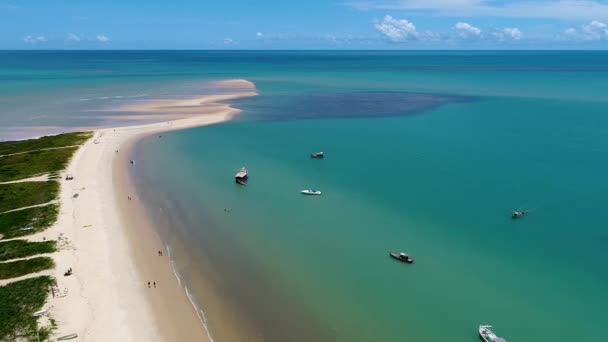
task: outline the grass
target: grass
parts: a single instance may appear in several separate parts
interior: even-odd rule
[[[69,148],[37,151],[0,157],[0,182],[12,181],[31,177],[46,173],[65,169],[74,152],[76,151],[78,147],[71,147]]]
[[[0,261],[5,261],[13,259],[23,258],[39,254],[52,253],[56,251],[56,241],[31,242],[24,240],[10,240],[12,241],[0,242]]]
[[[0,185],[0,213],[14,209],[40,204],[46,203],[53,200],[58,196],[59,190],[59,183],[56,181],[51,181],[47,182],[26,182]]]
[[[29,259],[10,262],[0,263],[0,279],[6,279],[18,277],[32,273],[40,272],[41,271],[54,268],[55,265],[53,260],[48,257],[36,257]]]
[[[46,206],[30,208],[3,214],[0,214],[0,239],[5,239],[14,238],[41,232],[55,223],[57,219],[59,207],[57,204],[51,204]],[[22,228],[26,228],[31,226],[32,230],[21,230]]]
[[[42,138],[18,141],[0,142],[0,156],[8,154],[27,152],[48,148],[64,147],[66,146],[81,145],[92,136],[92,132],[75,132],[71,133],[67,133],[53,136],[40,137]]]
[[[41,310],[49,294],[51,286],[55,285],[55,280],[48,276],[41,276],[11,283],[0,287],[0,341],[13,341],[24,340],[35,341],[39,332],[37,317],[32,316],[34,312]],[[45,329],[40,332],[41,341],[48,337],[49,331]]]

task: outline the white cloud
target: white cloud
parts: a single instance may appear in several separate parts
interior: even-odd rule
[[[573,27],[570,27],[564,30],[562,35],[557,36],[556,39],[560,40],[583,41],[589,41],[608,40],[608,24],[597,20],[593,20],[577,28]]]
[[[430,12],[437,15],[466,17],[485,16],[520,18],[536,18],[589,20],[589,18],[597,18],[608,17],[608,2],[601,0],[539,0],[508,2],[489,0],[381,0],[377,1],[358,1],[347,3],[351,7],[361,10],[377,9],[388,10],[402,10],[422,12]]]
[[[379,32],[385,36],[390,40],[394,42],[398,42],[417,38],[418,33],[414,24],[405,19],[396,19],[389,15],[386,15],[381,22],[376,23],[375,27]]]
[[[237,43],[236,41],[230,38],[224,38],[223,40],[223,44],[226,45],[232,45]]]
[[[100,42],[105,43],[109,42],[110,40],[107,36],[103,35],[97,35],[96,38],[96,40]]]
[[[33,36],[29,35],[25,37],[24,36],[23,40],[25,43],[34,45],[39,43],[43,43],[47,42],[47,41],[46,37],[42,36]]]
[[[256,38],[258,39],[260,39],[264,38],[264,34],[261,32],[256,32]]]
[[[518,40],[522,38],[523,35],[521,31],[517,28],[503,28],[502,31],[503,36],[506,38],[514,40]]]
[[[68,33],[68,34],[65,40],[67,41],[65,42],[71,42],[76,43],[81,41],[83,39],[77,35],[73,33]]]
[[[457,31],[459,36],[463,38],[476,37],[480,36],[481,32],[482,31],[478,28],[467,23],[463,22],[459,22],[455,24],[453,28]]]
[[[586,24],[581,27],[581,31],[585,40],[599,40],[608,38],[608,24],[595,20],[594,20]]]

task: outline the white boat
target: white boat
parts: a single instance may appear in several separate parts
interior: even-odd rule
[[[321,191],[320,191],[313,189],[305,189],[307,190],[302,190],[301,193],[305,195],[320,195],[322,194]]]
[[[493,327],[490,325],[480,325],[479,328],[479,333],[482,340],[486,342],[505,342],[507,341],[503,338],[498,336],[494,333],[492,329]]]

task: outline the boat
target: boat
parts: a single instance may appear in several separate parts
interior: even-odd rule
[[[321,159],[324,158],[324,152],[319,152],[311,154],[311,158],[317,159]]]
[[[519,218],[528,213],[528,210],[523,210],[525,211],[516,211],[512,212],[512,219],[516,219]]]
[[[393,258],[400,261],[408,263],[413,263],[414,259],[412,257],[405,253],[401,252],[400,253],[394,252],[389,252],[389,255]]]
[[[503,338],[498,336],[492,331],[493,327],[490,325],[480,325],[479,328],[479,334],[482,340],[486,342],[505,342],[507,341]]]
[[[235,175],[235,182],[238,184],[243,185],[247,185],[247,181],[248,177],[247,171],[245,167],[242,167]]]
[[[302,190],[301,193],[305,195],[320,195],[322,194],[321,191],[320,191],[313,189],[305,189],[307,190]]]

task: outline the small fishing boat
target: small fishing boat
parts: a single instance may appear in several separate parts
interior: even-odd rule
[[[512,219],[516,219],[519,218],[528,213],[528,210],[523,210],[525,211],[514,211],[512,214]]]
[[[394,252],[389,252],[389,255],[393,258],[400,261],[408,263],[413,263],[414,259],[412,257],[405,253],[401,252],[400,253]]]
[[[490,325],[483,325],[479,326],[479,334],[482,340],[486,342],[505,342],[507,341],[503,338],[498,336],[494,333],[492,329],[493,327]]]
[[[236,173],[235,178],[235,182],[238,184],[243,185],[247,185],[247,181],[248,177],[247,171],[245,167],[243,167]]]
[[[302,190],[301,193],[305,195],[320,195],[322,194],[321,191],[320,191],[313,189],[305,189],[307,190]]]
[[[317,159],[321,159],[324,158],[324,152],[319,152],[311,154],[311,158]]]

